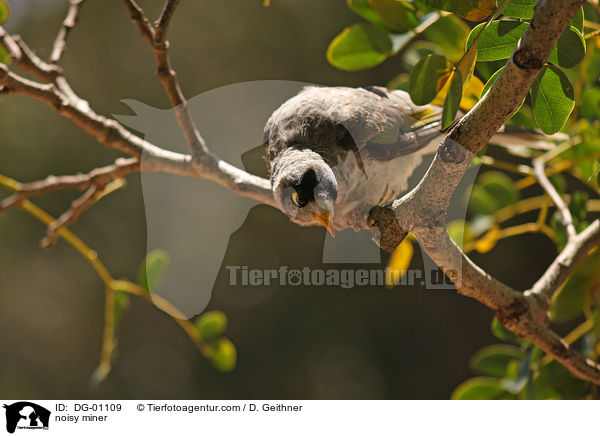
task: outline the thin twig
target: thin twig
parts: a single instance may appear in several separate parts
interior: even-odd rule
[[[545,160],[538,158],[533,161],[535,175],[539,183],[549,196],[557,208],[561,215],[563,224],[565,226],[569,240],[572,239],[577,235],[570,210],[548,178],[545,173]]]
[[[69,0],[70,7],[54,42],[50,58],[50,64],[57,64],[59,61],[66,48],[66,42],[69,34],[76,24],[79,16],[80,9],[85,0]]]
[[[142,8],[138,6],[136,2],[132,0],[123,0],[124,5],[128,10],[132,21],[137,27],[139,32],[143,38],[147,42],[152,45],[154,42],[154,29],[146,17]]]
[[[115,120],[109,119],[93,111],[88,102],[77,96],[68,96],[62,91],[70,88],[64,77],[59,77],[64,83],[60,90],[54,83],[43,84],[32,81],[16,74],[8,69],[5,64],[0,64],[0,83],[3,87],[0,93],[24,95],[48,104],[60,114],[69,119],[104,146],[121,151],[139,159],[143,155],[143,170],[147,172],[165,172],[210,180],[226,188],[239,195],[276,207],[269,180],[248,173],[222,160],[210,153],[201,155],[195,159],[188,155],[175,152],[159,147],[133,134]]]
[[[62,69],[55,65],[51,65],[44,62],[25,44],[19,35],[12,35],[7,34],[4,28],[0,26],[0,44],[7,52],[17,67],[22,70],[33,74],[42,80],[48,82],[54,81],[57,76],[62,73]]]
[[[164,5],[163,9],[159,18],[155,23],[155,35],[154,40],[155,44],[161,44],[166,41],[166,39],[170,22],[175,11],[179,4],[180,0],[167,0]]]
[[[108,185],[104,186],[102,182],[90,186],[83,195],[72,202],[70,208],[51,224],[48,227],[46,236],[42,239],[41,244],[43,248],[49,248],[53,246],[58,238],[58,230],[63,227],[67,227],[76,222],[81,214],[98,200],[102,197],[115,190]],[[118,183],[118,188],[123,187],[125,183]],[[114,182],[119,182],[123,179],[118,179]]]
[[[104,327],[101,357],[99,369],[104,377],[110,372],[110,364],[114,347],[114,292],[121,291],[129,293],[145,299],[163,311],[179,324],[201,353],[206,357],[210,357],[210,348],[199,333],[192,322],[185,317],[182,312],[167,300],[157,295],[152,295],[134,283],[123,280],[115,280],[110,273],[95,251],[67,228],[62,227],[57,230],[60,236],[80,254],[89,263],[105,285],[106,298],[105,311],[105,320],[112,324]],[[28,200],[24,200],[20,205],[22,209],[49,227],[55,220],[52,216]],[[0,174],[0,185],[12,190],[18,190],[21,184],[17,181]]]
[[[117,179],[132,172],[136,172],[140,170],[140,164],[137,158],[118,158],[114,164],[103,167],[97,168],[85,174],[58,176],[49,176],[42,180],[21,184],[20,189],[14,194],[0,202],[0,213],[1,213],[12,207],[19,205],[21,201],[32,196],[44,194],[55,190],[66,189],[73,189],[82,190],[88,188],[93,185],[100,186],[104,186],[111,180]]]
[[[161,15],[153,29],[143,11],[134,0],[123,0],[132,20],[143,38],[151,46],[157,66],[157,76],[163,86],[174,109],[178,123],[193,156],[199,156],[208,153],[208,149],[192,118],[188,105],[177,79],[176,73],[172,68],[168,50],[167,32],[170,21],[180,0],[167,0],[165,4]]]
[[[543,304],[548,308],[550,300],[556,291],[563,285],[579,262],[590,250],[600,244],[600,220],[595,220],[585,229],[570,240],[562,251],[543,274],[526,294],[528,295],[532,294],[541,296]]]

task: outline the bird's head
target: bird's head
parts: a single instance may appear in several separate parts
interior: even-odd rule
[[[310,226],[319,225],[324,226],[334,237],[335,233],[333,225],[334,208],[338,193],[338,185],[334,174],[330,166],[315,152],[308,150],[287,150],[278,160],[274,167],[272,182],[272,186],[274,197],[282,211],[294,222],[302,226]]]

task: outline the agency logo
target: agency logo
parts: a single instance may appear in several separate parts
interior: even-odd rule
[[[25,401],[21,401],[8,405],[2,405],[6,410],[6,428],[9,433],[14,433],[16,429],[48,429],[51,412],[45,408],[34,403]]]

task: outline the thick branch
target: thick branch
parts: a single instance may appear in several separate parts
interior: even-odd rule
[[[80,8],[85,0],[69,0],[70,4],[68,11],[54,42],[50,58],[50,64],[57,64],[59,61],[66,48],[67,37],[76,24],[78,19]]]
[[[576,376],[600,384],[600,367],[571,350],[566,343],[544,326],[547,322],[546,307],[531,292],[526,296],[495,279],[474,264],[450,238],[445,230],[447,209],[453,194],[473,158],[520,105],[535,79],[545,64],[552,49],[573,15],[582,4],[583,0],[562,1],[558,0],[540,0],[536,6],[534,17],[509,60],[496,81],[486,94],[457,124],[441,144],[426,174],[415,189],[393,203],[392,208],[395,212],[401,228],[414,234],[429,255],[444,271],[455,284],[459,293],[476,299],[494,310],[503,324],[520,336],[528,339],[546,352],[551,354]],[[537,285],[543,289],[555,287],[566,279],[570,268],[564,268],[565,262],[571,265],[583,256],[597,241],[596,222],[584,236],[574,238],[570,250],[560,255]]]
[[[180,0],[167,0],[165,4],[161,15],[153,29],[143,11],[134,0],[122,0],[130,13],[131,18],[144,40],[146,40],[152,49],[157,65],[157,76],[163,86],[174,109],[179,126],[194,156],[208,153],[208,149],[193,120],[186,100],[177,79],[176,73],[172,68],[170,58],[168,53],[169,43],[166,39],[168,27],[173,14]]]

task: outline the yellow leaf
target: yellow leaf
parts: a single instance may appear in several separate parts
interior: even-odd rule
[[[475,41],[469,48],[463,56],[457,66],[461,73],[463,78],[463,87],[467,87],[469,83],[473,74],[477,57],[477,41]]]
[[[464,19],[465,18],[470,21],[480,21],[488,17],[492,12],[496,6],[495,0],[479,0],[476,8],[473,9],[464,15]]]
[[[460,108],[465,111],[470,110],[478,101],[484,85],[476,76],[473,76],[467,88],[463,90],[463,95],[460,104]],[[448,80],[444,86],[436,96],[434,100],[430,104],[443,107],[450,85],[450,81]],[[447,76],[451,78],[452,73]]]
[[[480,253],[484,253],[488,252],[493,249],[497,242],[501,234],[501,230],[498,225],[494,225],[485,235],[474,243],[474,248]]]
[[[407,236],[398,246],[392,254],[385,272],[385,283],[388,290],[398,283],[409,267],[413,256],[414,250],[411,238]]]
[[[452,75],[455,73],[452,71],[447,74],[443,76],[438,82],[438,89],[440,84],[444,84],[443,85],[432,102],[430,104],[438,106],[443,106],[447,96],[451,81]]]
[[[463,95],[460,104],[460,108],[465,111],[469,111],[479,100],[481,94],[483,90],[484,86],[483,82],[477,77],[473,76],[468,86],[463,93]]]

